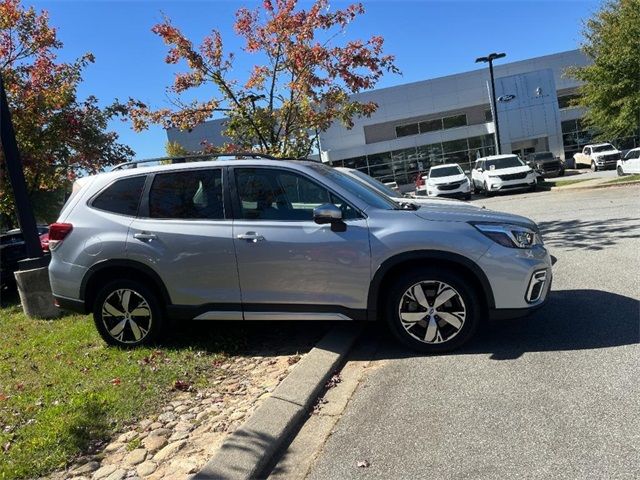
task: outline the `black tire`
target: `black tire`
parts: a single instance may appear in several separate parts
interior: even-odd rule
[[[463,276],[453,271],[431,268],[424,268],[403,275],[395,280],[389,292],[385,313],[388,326],[395,337],[405,346],[422,353],[442,353],[458,349],[473,337],[480,323],[481,308],[478,297],[478,292],[465,281]],[[444,288],[441,293],[451,290],[457,295],[440,305],[441,310],[430,308],[435,317],[429,317],[430,311],[418,303],[410,301],[407,295],[410,288],[413,295],[417,284],[421,286],[425,299],[430,306],[436,303],[435,288],[443,284],[451,288]],[[438,312],[442,315],[458,310],[462,307],[465,313],[462,325],[458,329],[450,322],[438,317]],[[401,309],[410,310],[401,313],[419,315],[424,311],[426,318],[410,325],[400,317]],[[428,330],[431,325],[436,325],[435,334],[442,337],[431,342],[417,339],[424,334],[425,338],[430,334]]]
[[[565,170],[563,169],[561,169],[558,174],[558,176],[564,176],[565,174]]]
[[[132,348],[142,345],[150,345],[158,339],[163,329],[162,310],[156,294],[142,283],[134,280],[115,280],[106,284],[98,293],[94,302],[93,315],[96,328],[106,343],[123,348]],[[118,328],[118,335],[112,332]],[[139,315],[131,314],[138,310]],[[123,308],[126,300],[127,306]],[[143,312],[148,310],[148,315]]]
[[[597,172],[598,170],[598,168],[596,164],[594,163],[596,162],[591,162],[591,169],[593,172]]]
[[[483,192],[486,197],[490,197],[492,194],[492,193],[489,189],[487,184],[486,181],[483,184]]]
[[[535,192],[537,189],[537,182],[533,184],[532,184],[529,189],[530,192]]]
[[[468,193],[464,195],[464,200],[469,201],[471,198],[471,193]]]
[[[625,175],[621,166],[617,166],[617,175],[619,176],[623,176]]]

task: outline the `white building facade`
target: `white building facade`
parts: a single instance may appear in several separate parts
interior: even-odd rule
[[[374,101],[379,107],[369,118],[355,118],[353,128],[348,129],[337,123],[321,134],[319,142],[320,158],[325,163],[359,169],[384,182],[395,182],[399,185],[411,185],[419,174],[426,173],[432,164],[459,163],[465,170],[479,157],[497,153],[490,92],[489,69],[483,68],[458,74],[360,93],[353,97],[363,102]],[[569,104],[576,95],[579,83],[565,74],[568,67],[586,65],[590,61],[580,50],[565,52],[509,63],[499,60],[494,66],[494,72],[501,147],[501,153],[518,153],[523,159],[526,154],[541,151],[551,151],[571,165],[573,154],[591,139],[591,135],[580,125],[584,110]],[[167,131],[169,140],[178,142],[189,150],[196,152],[203,139],[215,145],[224,143],[224,119],[207,122],[190,132]]]

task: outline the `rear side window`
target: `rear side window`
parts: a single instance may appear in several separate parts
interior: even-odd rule
[[[121,179],[115,182],[108,187],[93,200],[91,206],[98,209],[118,214],[130,216],[136,216],[146,176],[138,176]]]
[[[149,195],[149,216],[153,218],[174,219],[208,219],[215,220],[224,219],[223,192],[221,169],[202,169],[160,174],[156,174]]]

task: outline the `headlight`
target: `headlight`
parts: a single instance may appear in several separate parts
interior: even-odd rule
[[[480,223],[470,223],[477,229],[486,236],[502,246],[513,248],[530,248],[535,245],[542,245],[542,239],[538,232],[526,227],[518,225],[510,224]]]

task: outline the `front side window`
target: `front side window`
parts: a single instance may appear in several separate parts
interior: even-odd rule
[[[320,205],[331,203],[342,209],[344,219],[355,218],[356,212],[352,207],[322,186],[299,174],[285,170],[258,168],[240,168],[234,170],[240,205],[241,218],[249,220],[308,221],[313,220],[313,210]]]
[[[221,169],[200,169],[196,170],[156,174],[149,193],[149,216],[153,218],[174,219],[204,219],[215,220],[224,219],[223,193]]]
[[[91,206],[95,208],[113,213],[130,216],[136,216],[142,192],[146,178],[146,176],[136,176],[118,180],[109,186],[92,201]]]

